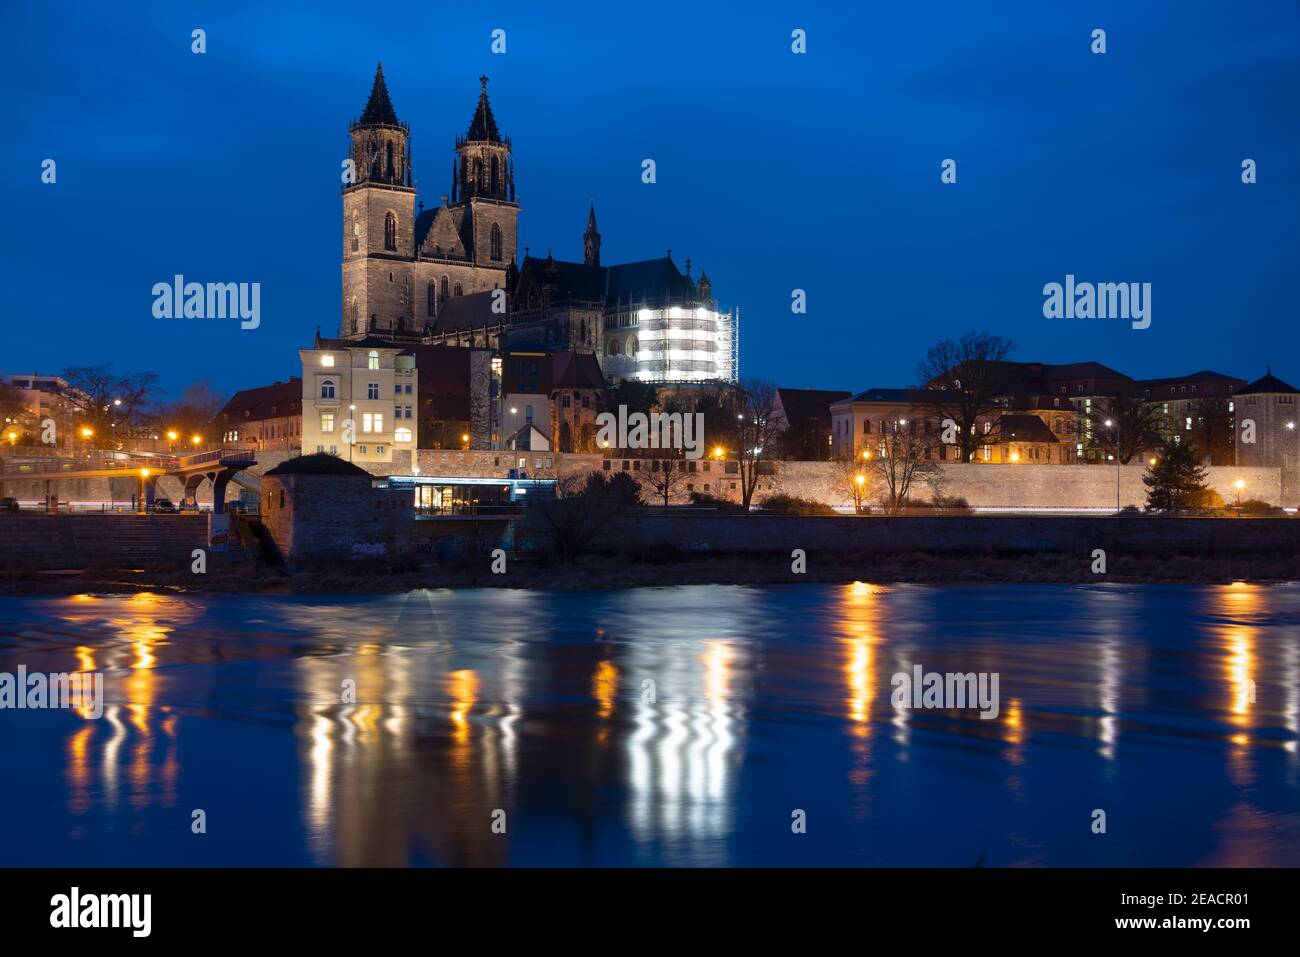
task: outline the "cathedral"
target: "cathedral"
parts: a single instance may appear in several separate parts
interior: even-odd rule
[[[409,127],[397,117],[380,65],[362,115],[350,126],[350,181],[343,186],[342,338],[481,347],[503,352],[525,350],[594,353],[607,379],[633,378],[654,382],[735,382],[739,317],[719,309],[706,273],[693,278],[688,258],[684,274],[668,255],[626,264],[603,266],[594,203],[588,210],[581,262],[518,255],[518,203],[510,138],[501,134],[487,96],[488,77],[480,77],[480,94],[466,133],[455,140],[449,189],[431,209],[417,201]]]

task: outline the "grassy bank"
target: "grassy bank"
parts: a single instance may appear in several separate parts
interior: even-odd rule
[[[695,584],[774,584],[868,582],[962,583],[1043,582],[1220,583],[1234,581],[1271,582],[1300,580],[1300,559],[1290,554],[1109,554],[1106,574],[1093,574],[1091,554],[1027,552],[850,554],[809,552],[805,573],[793,573],[789,554],[706,555],[660,552],[635,556],[586,555],[573,564],[547,559],[510,557],[504,574],[493,574],[488,556],[438,564],[389,563],[379,560],[360,560],[286,570],[237,561],[210,563],[207,575],[192,574],[186,569],[89,569],[85,571],[0,573],[0,594],[18,595],[155,590],[279,594],[367,594],[425,588],[501,587],[552,590],[614,589]]]

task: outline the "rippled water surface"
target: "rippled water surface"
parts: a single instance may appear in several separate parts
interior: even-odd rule
[[[351,598],[155,596],[0,599],[0,672],[103,671],[106,705],[99,720],[66,710],[0,710],[0,864],[677,865],[1300,865],[1300,586],[858,586],[702,587],[574,594],[484,590]],[[976,711],[898,711],[891,704],[891,677],[920,663],[926,671],[998,673],[1000,716],[982,721]],[[206,812],[207,834],[191,833],[193,810]],[[1106,812],[1106,834],[1093,834],[1094,808]],[[806,813],[806,834],[791,833],[794,810]],[[504,810],[505,834],[492,831],[496,810]],[[341,701],[353,681],[356,703]]]

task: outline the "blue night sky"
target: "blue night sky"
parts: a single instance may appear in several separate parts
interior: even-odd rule
[[[788,386],[853,389],[908,385],[927,346],[978,327],[1016,340],[1016,358],[1058,362],[1097,359],[1135,376],[1179,375],[1206,367],[1252,379],[1270,362],[1281,377],[1300,381],[1294,294],[1300,185],[1300,19],[1295,2],[961,2],[875,4],[721,3],[494,4],[490,16],[436,4],[131,4],[8,4],[0,18],[6,111],[3,266],[8,309],[0,372],[47,371],[111,360],[120,371],[156,371],[171,394],[205,376],[222,392],[298,374],[297,349],[339,326],[340,161],[381,59],[397,113],[412,129],[413,168],[426,206],[448,189],[453,138],[468,126],[483,72],[501,130],[514,140],[523,247],[579,261],[588,200],[596,201],[606,264],[663,255],[707,269],[722,305],[741,309],[741,372]],[[242,332],[236,321],[154,320],[150,287],[178,273],[192,280],[261,282],[262,327]],[[1153,325],[1142,332],[1121,321],[1043,319],[1041,287],[1070,273],[1082,280],[1152,282]],[[807,55],[790,53],[791,29],[808,31]],[[943,159],[958,160],[958,184],[940,184]],[[1242,159],[1258,161],[1258,185],[1241,184]],[[793,288],[808,291],[808,314],[790,313]],[[58,184],[40,183],[42,159],[57,160]],[[192,28],[207,30],[207,54],[190,53]],[[1093,28],[1107,30],[1107,54],[1089,52]],[[656,159],[658,183],[641,184],[641,160]],[[507,30],[507,54],[490,53],[490,32]]]

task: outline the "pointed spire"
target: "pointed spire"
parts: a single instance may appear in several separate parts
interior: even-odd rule
[[[358,125],[376,125],[399,126],[400,124],[390,99],[382,70],[382,62],[379,62],[368,101],[362,115],[358,121]]]
[[[481,91],[477,106],[466,136],[467,141],[484,141],[500,143],[501,139],[487,95],[488,76],[480,76]]]
[[[596,218],[594,211],[594,199],[590,202],[588,225],[589,230],[595,231],[597,227]]]

